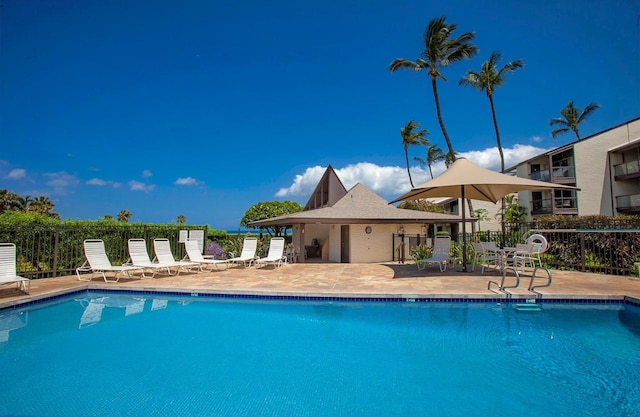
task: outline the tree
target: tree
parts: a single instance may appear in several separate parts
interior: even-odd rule
[[[55,217],[57,214],[51,211],[54,209],[55,205],[48,197],[44,196],[39,196],[32,200],[28,208],[28,212],[34,212],[44,214]]]
[[[487,209],[481,208],[475,210],[474,215],[477,218],[478,222],[478,231],[480,231],[480,222],[489,220],[488,211]]]
[[[10,210],[16,209],[18,205],[18,200],[20,197],[16,194],[12,192],[5,189],[0,189],[0,213]]]
[[[507,205],[503,220],[503,222],[515,223],[522,222],[526,218],[527,212],[526,208],[518,205],[517,195],[512,194],[505,196],[506,205]]]
[[[129,210],[125,209],[119,212],[117,216],[118,222],[128,223],[129,219],[132,217],[132,213]]]
[[[549,124],[551,127],[555,126],[559,126],[551,132],[552,138],[556,138],[558,135],[566,133],[570,130],[573,131],[578,141],[580,141],[578,126],[592,113],[600,107],[597,103],[591,103],[585,107],[581,112],[579,108],[574,106],[573,100],[570,100],[566,107],[561,110],[560,113],[562,117],[558,118],[554,118],[550,120]]]
[[[427,165],[431,179],[434,178],[432,170],[432,165],[437,162],[445,160],[446,155],[437,145],[433,144],[434,145],[427,144],[426,161],[414,156],[414,160]]]
[[[397,207],[403,209],[407,209],[427,212],[438,213],[447,213],[443,206],[424,199],[419,200],[415,200],[405,201],[399,204]]]
[[[416,71],[425,71],[430,76],[438,121],[445,140],[450,158],[455,162],[455,153],[442,118],[436,82],[438,78],[448,81],[439,70],[453,63],[475,56],[478,48],[471,43],[476,34],[472,32],[464,33],[457,38],[452,39],[453,32],[457,29],[457,24],[447,24],[444,15],[429,22],[423,37],[424,43],[424,48],[420,58],[415,61],[411,61],[403,58],[398,58],[391,63],[389,69],[392,73],[400,69],[408,69]]]
[[[19,196],[18,197],[16,203],[16,208],[18,211],[27,212],[29,211],[29,207],[33,199],[30,195],[26,195],[24,198]]]
[[[501,162],[501,172],[504,172],[504,158],[496,116],[493,95],[497,87],[501,86],[506,82],[506,75],[524,66],[524,61],[520,59],[508,62],[498,70],[496,67],[501,57],[500,52],[493,52],[488,60],[483,63],[479,72],[468,71],[467,76],[459,80],[459,85],[471,87],[485,93],[489,101],[496,136],[496,140]]]
[[[290,201],[270,201],[268,202],[260,202],[250,207],[245,213],[240,222],[241,225],[247,227],[255,227],[248,224],[252,222],[267,219],[274,217],[290,214],[302,211],[303,207],[298,203]],[[287,227],[275,226],[264,226],[259,229],[266,229],[271,236],[278,236],[286,232]]]
[[[488,60],[483,63],[480,72],[468,71],[467,76],[459,80],[459,85],[471,87],[485,93],[489,101],[496,138],[496,142],[500,158],[501,167],[500,172],[503,173],[505,168],[504,155],[502,147],[493,98],[493,94],[496,88],[504,84],[508,74],[524,66],[524,61],[520,59],[508,62],[498,70],[497,65],[501,57],[501,53],[493,51]],[[502,233],[504,238],[505,228],[504,220],[501,224]],[[502,210],[505,210],[505,201],[503,197],[502,202]],[[501,245],[504,246],[504,240]]]
[[[414,145],[427,144],[430,142],[426,139],[426,135],[428,135],[428,131],[424,129],[415,131],[413,130],[419,128],[419,124],[411,119],[404,127],[400,129],[400,133],[403,147],[405,154],[406,165],[411,188],[414,188],[410,171],[408,152],[408,147]]]
[[[176,221],[178,222],[176,223],[182,224],[186,223],[186,217],[183,215],[178,215]]]

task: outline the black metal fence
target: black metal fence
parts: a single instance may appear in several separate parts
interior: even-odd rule
[[[17,268],[19,275],[34,279],[70,275],[75,273],[75,269],[84,263],[85,259],[83,245],[84,239],[102,239],[105,243],[105,247],[110,260],[113,264],[117,265],[127,262],[128,258],[127,240],[133,238],[142,238],[146,240],[149,253],[153,258],[153,238],[166,238],[170,240],[172,249],[176,258],[182,258],[184,254],[184,247],[179,243],[181,231],[204,230],[204,236],[207,237],[207,226],[163,225],[119,225],[41,225],[26,227],[0,227],[0,242],[13,242],[16,246]]]
[[[640,259],[640,230],[634,229],[530,229],[524,224],[515,228],[515,224],[507,228],[503,243],[503,236],[501,232],[489,231],[477,232],[473,234],[467,234],[467,243],[492,241],[499,245],[514,247],[517,243],[523,243],[530,234],[540,233],[549,241],[549,248],[542,256],[543,265],[551,269],[566,270],[634,276],[639,275]],[[411,255],[417,245],[424,244],[431,245],[432,237],[421,235],[393,235],[394,261],[403,262],[412,259]],[[462,235],[458,234],[454,239],[458,245],[462,242]],[[467,254],[471,250],[469,245]]]

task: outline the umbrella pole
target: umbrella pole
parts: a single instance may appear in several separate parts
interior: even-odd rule
[[[505,199],[504,196],[501,200],[501,231],[502,235],[500,241],[500,247],[501,249],[505,247],[505,237],[506,231],[505,222],[506,208]]]
[[[461,187],[461,193],[462,199],[461,203],[462,215],[462,229],[463,233],[462,254],[462,272],[467,272],[466,244],[466,216],[465,211],[466,213],[465,204],[465,188],[463,184]]]

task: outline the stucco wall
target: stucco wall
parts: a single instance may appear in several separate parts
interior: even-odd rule
[[[640,137],[640,120],[633,122],[602,133],[595,137],[575,143],[574,148],[577,187],[581,189],[578,193],[579,215],[611,215],[615,214],[612,204],[612,200],[616,195],[625,194],[616,189],[616,181],[612,184],[609,172],[607,153],[609,149]],[[612,196],[612,185],[614,188]]]

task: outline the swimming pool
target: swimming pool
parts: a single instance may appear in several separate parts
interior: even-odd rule
[[[539,312],[516,311],[513,304],[485,303],[360,302],[274,300],[185,297],[151,294],[83,293],[23,309],[0,311],[0,415],[79,416],[125,415],[308,416],[474,416],[535,414],[561,416],[640,416],[640,308],[627,304],[544,304]]]

